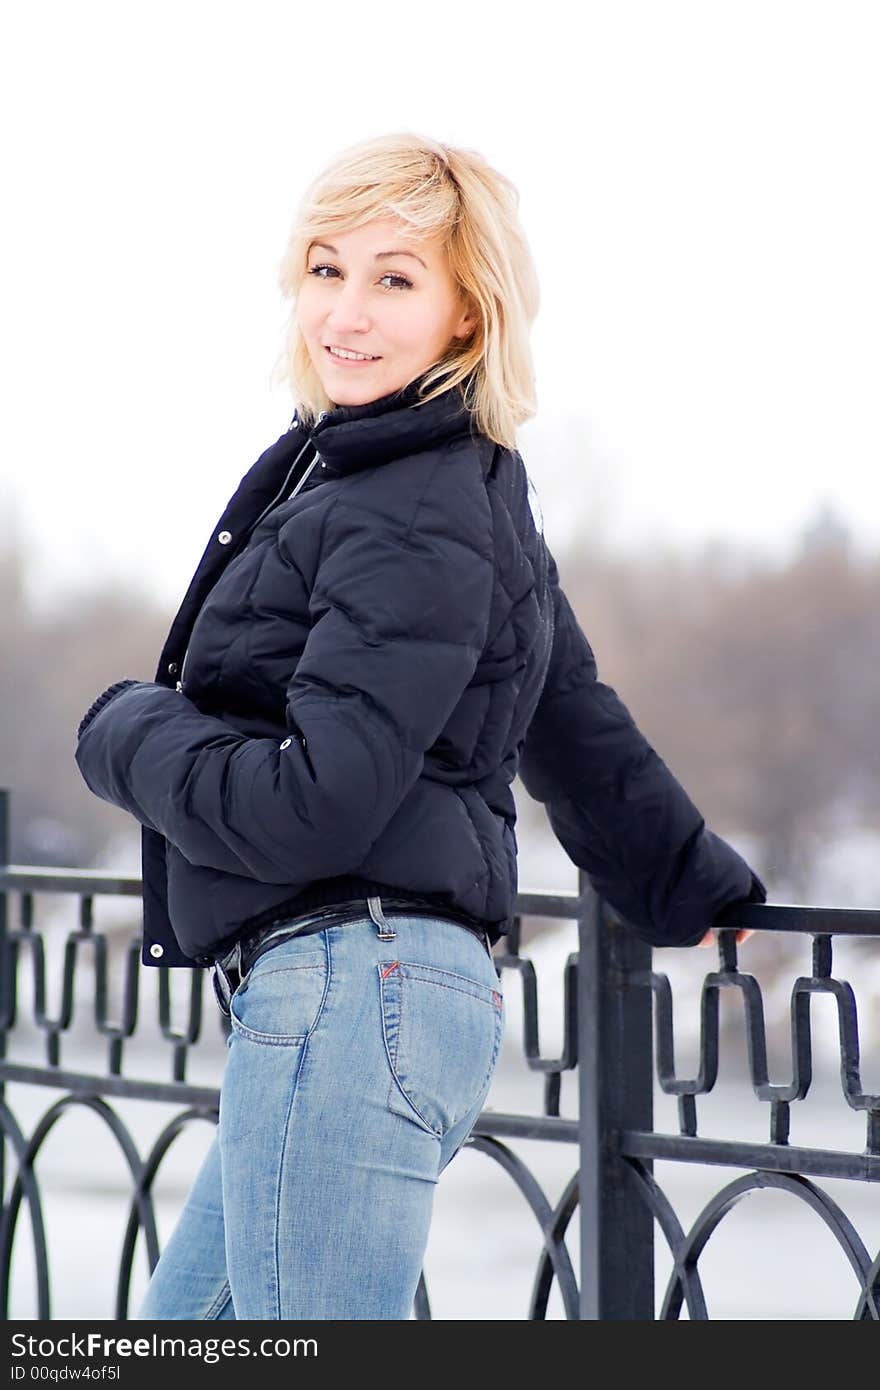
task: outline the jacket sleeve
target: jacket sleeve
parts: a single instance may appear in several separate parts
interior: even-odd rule
[[[426,752],[439,736],[472,676],[486,641],[494,575],[491,511],[484,489],[459,487],[444,478],[441,465],[433,470],[419,501],[398,518],[337,503],[328,515],[310,601],[312,628],[287,690],[287,739],[245,737],[215,716],[202,714],[186,696],[156,683],[140,683],[120,692],[87,725],[76,751],[76,762],[91,791],[160,831],[191,863],[278,884],[350,872],[364,857],[421,773]]]
[[[654,945],[694,945],[704,936],[720,908],[737,900],[765,901],[767,889],[731,845],[707,829],[699,810],[638,728],[614,689],[598,681],[595,657],[561,586],[555,561],[549,556],[549,572],[554,608],[555,633],[548,673],[523,749],[518,773],[528,793],[545,806],[552,829],[571,860],[588,875],[593,886],[640,935]]]

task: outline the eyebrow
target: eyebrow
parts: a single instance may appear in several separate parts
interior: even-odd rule
[[[416,253],[406,250],[399,249],[397,250],[389,250],[376,253],[375,259],[378,260],[396,256],[409,256],[415,258],[426,269],[428,268],[425,262]],[[339,254],[338,249],[327,243],[317,241],[312,243],[312,247],[319,247],[326,250],[335,255]]]

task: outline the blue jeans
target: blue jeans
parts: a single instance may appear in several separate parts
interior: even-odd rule
[[[440,1174],[465,1141],[483,1107],[495,1068],[503,1031],[503,1001],[497,969],[478,937],[449,919],[383,913],[380,899],[369,899],[369,915],[281,942],[260,955],[231,996],[227,1064],[222,1084],[218,1130],[155,1270],[136,1319],[406,1320],[410,1317],[428,1238],[435,1187]]]

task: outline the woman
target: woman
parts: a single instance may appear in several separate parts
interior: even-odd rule
[[[714,834],[597,671],[541,532],[540,511],[516,445],[516,427],[536,410],[528,333],[539,295],[513,186],[477,154],[402,133],[348,148],[314,180],[301,202],[281,276],[292,307],[287,356],[297,408],[291,427],[248,471],[213,533],[164,647],[155,682],[119,681],[97,699],[80,726],[76,760],[91,791],[131,812],[143,826],[144,964],[212,967],[217,997],[231,1024],[217,1135],[151,1280],[141,1319],[405,1319],[411,1315],[438,1176],[470,1133],[490,1087],[503,1028],[503,1001],[490,948],[508,931],[517,896],[514,777],[546,805],[553,829],[572,858],[638,931],[659,945],[709,940],[713,916],[730,901],[766,895],[744,860]]]

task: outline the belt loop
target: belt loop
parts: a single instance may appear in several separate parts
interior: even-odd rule
[[[397,934],[392,924],[388,922],[383,912],[380,895],[367,896],[367,905],[370,916],[377,928],[377,937],[381,940],[395,940]]]

